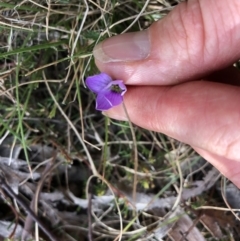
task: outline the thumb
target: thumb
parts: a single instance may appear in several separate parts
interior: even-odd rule
[[[191,0],[180,4],[169,14],[163,19],[153,24],[149,29],[139,32],[131,33],[127,33],[110,38],[97,45],[94,50],[94,54],[97,66],[102,72],[106,72],[116,79],[123,79],[127,84],[142,85],[166,85],[178,83],[188,80],[200,78],[219,69],[224,68],[228,66],[240,58],[240,50],[239,46],[240,38],[240,17],[239,13],[240,5],[240,0],[233,0],[230,2],[223,0]]]

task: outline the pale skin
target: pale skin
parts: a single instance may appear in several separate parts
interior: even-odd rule
[[[115,79],[122,79],[128,86],[128,90],[124,97],[124,100],[131,122],[144,128],[163,133],[190,145],[202,156],[211,163],[224,175],[240,188],[240,72],[231,65],[240,58],[240,0],[190,0],[180,4],[168,15],[163,19],[151,25],[146,32],[150,42],[149,53],[141,59],[133,60],[124,60],[124,53],[122,43],[132,40],[131,34],[116,36],[105,41],[101,46],[101,51],[114,60],[104,59],[95,51],[96,63],[100,71],[105,72]],[[117,106],[106,112],[109,117],[120,120],[126,120],[126,115],[122,106]],[[115,52],[111,51],[111,45],[114,46]],[[113,59],[119,55],[118,60]]]

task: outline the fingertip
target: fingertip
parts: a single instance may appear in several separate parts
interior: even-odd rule
[[[103,115],[112,119],[114,119],[120,121],[129,121],[127,116],[124,110],[123,103],[110,109],[106,111],[103,111],[102,113]]]

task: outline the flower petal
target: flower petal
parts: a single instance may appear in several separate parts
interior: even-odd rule
[[[87,87],[93,92],[97,94],[103,90],[111,81],[112,83],[112,78],[108,75],[105,73],[100,73],[100,74],[92,76],[87,77],[86,82]]]
[[[96,109],[102,111],[107,110],[113,107],[122,103],[123,99],[122,95],[119,93],[114,92],[110,91],[105,91],[107,92],[102,92],[98,94],[96,101]]]

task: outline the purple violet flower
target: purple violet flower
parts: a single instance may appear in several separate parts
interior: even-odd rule
[[[122,103],[123,101],[123,96],[127,90],[127,89],[122,80],[113,80],[110,76],[105,73],[100,73],[100,74],[92,76],[87,77],[86,82],[87,87],[93,92],[97,94],[96,103],[96,109],[102,111],[108,110],[109,109]]]

